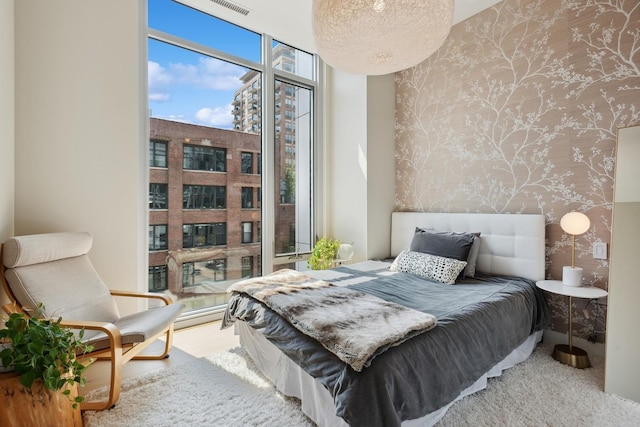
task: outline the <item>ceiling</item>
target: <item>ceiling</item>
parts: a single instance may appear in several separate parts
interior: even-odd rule
[[[311,25],[311,12],[312,0],[221,0],[220,2],[249,10],[247,16],[214,2],[220,0],[175,0],[177,1],[248,29],[261,33],[269,34],[278,40],[307,51],[315,53]],[[462,21],[497,3],[502,0],[455,0],[454,24]]]

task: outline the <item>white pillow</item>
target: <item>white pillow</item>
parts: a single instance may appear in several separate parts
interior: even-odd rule
[[[456,279],[461,271],[465,268],[468,262],[417,252],[403,250],[393,262],[390,267],[390,271],[404,272],[414,274],[446,284],[454,284]]]

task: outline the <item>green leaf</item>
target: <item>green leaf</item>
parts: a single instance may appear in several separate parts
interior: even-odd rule
[[[92,347],[84,345],[79,338],[83,336],[84,331],[80,331],[77,337],[72,330],[61,326],[61,318],[53,319],[45,318],[43,304],[38,304],[35,317],[29,317],[22,313],[11,313],[5,321],[5,328],[0,330],[0,339],[12,344],[0,351],[0,361],[4,367],[13,367],[20,376],[20,383],[29,389],[37,379],[41,379],[45,387],[51,390],[60,390],[67,384],[73,386],[75,382],[83,386],[87,381],[82,375],[87,368],[76,360],[76,351],[79,355],[84,352],[92,351]],[[83,401],[81,397],[75,397],[74,406]],[[69,391],[64,389],[63,394],[70,396]]]

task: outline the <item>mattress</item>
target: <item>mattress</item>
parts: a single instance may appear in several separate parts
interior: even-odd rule
[[[446,407],[468,389],[473,389],[483,377],[544,328],[550,319],[543,297],[533,281],[515,276],[481,276],[453,285],[446,285],[406,273],[390,272],[388,262],[368,261],[328,271],[311,272],[316,276],[339,286],[346,286],[413,309],[434,315],[439,320],[436,327],[380,354],[361,372],[356,372],[314,340],[306,336],[263,304],[241,294],[233,294],[225,315],[225,327],[239,319],[267,340],[327,392],[335,408],[328,408],[351,426],[394,426],[410,420],[421,419]]]

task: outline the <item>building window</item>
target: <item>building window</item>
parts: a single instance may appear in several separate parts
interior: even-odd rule
[[[148,288],[149,292],[160,292],[164,291],[168,289],[167,274],[167,269],[166,264],[162,266],[150,266],[148,270],[149,271],[148,278]]]
[[[174,0],[147,0],[148,110],[150,115],[149,140],[160,142],[150,160],[152,166],[164,165],[168,170],[150,170],[149,182],[169,183],[173,201],[164,212],[149,210],[149,223],[165,222],[173,235],[183,227],[183,243],[194,265],[185,267],[183,279],[182,264],[167,263],[168,288],[187,305],[187,311],[208,309],[208,305],[225,304],[229,296],[211,297],[207,290],[214,276],[226,285],[240,279],[249,270],[242,258],[252,257],[252,274],[261,274],[263,269],[269,272],[284,259],[289,257],[289,225],[297,224],[295,239],[302,253],[309,252],[315,229],[312,222],[315,203],[312,184],[321,181],[312,174],[321,170],[313,166],[315,138],[323,135],[314,128],[321,121],[313,107],[322,103],[315,56],[286,45],[266,35],[254,33]],[[202,85],[204,75],[213,79],[231,75],[230,85]],[[285,119],[290,122],[289,145],[293,145],[293,154],[285,152]],[[162,264],[165,253],[149,253],[149,265]],[[265,244],[261,244],[261,221],[267,220]],[[189,286],[202,286],[202,292],[193,288],[180,293],[183,281]],[[177,204],[181,185],[183,189],[183,207]],[[172,240],[170,250],[181,248],[180,242]],[[267,170],[263,168],[261,152],[264,148]],[[281,188],[288,203],[280,204]],[[241,189],[241,205],[237,203],[237,189]],[[226,203],[226,188],[230,191],[230,204]],[[268,202],[261,207],[262,194]],[[150,205],[159,206],[160,197]],[[193,28],[208,28],[194,33]],[[182,70],[195,70],[185,74]]]
[[[243,209],[249,209],[253,207],[253,188],[251,187],[242,187],[241,194],[242,199],[241,201],[241,205]]]
[[[183,168],[187,170],[198,170],[207,171],[226,172],[226,150],[224,149],[201,146],[189,145],[184,145],[183,150]]]
[[[151,251],[168,250],[167,239],[167,224],[161,225],[149,225],[149,250]]]
[[[183,209],[226,209],[226,187],[222,186],[210,186],[188,185],[183,185]]]
[[[226,245],[227,241],[226,223],[214,223],[210,224],[183,224],[183,248],[189,248]]]
[[[311,86],[275,79],[275,86],[284,92],[293,94],[275,100],[275,111],[287,111],[290,107],[294,112],[293,121],[286,120],[282,123],[275,123],[275,126],[282,125],[286,131],[283,138],[275,140],[274,160],[275,178],[273,183],[276,194],[276,204],[278,208],[274,213],[275,232],[273,237],[275,241],[275,255],[284,257],[295,251],[303,253],[310,251],[313,238],[313,189],[312,185],[314,173],[313,158],[313,127],[315,88]],[[296,50],[296,56],[305,54]],[[306,67],[299,70],[305,71]]]
[[[200,271],[193,262],[187,262],[182,264],[182,286],[187,287],[195,286],[196,284],[195,276],[199,275]]]
[[[213,270],[214,274],[214,281],[222,281],[226,280],[226,276],[227,264],[226,259],[215,259],[207,262],[204,266],[208,269]]]
[[[151,140],[149,146],[150,151],[149,155],[150,163],[150,167],[167,168],[167,143],[163,141]]]
[[[253,243],[253,231],[252,222],[243,222],[241,223],[242,233],[242,243]]]
[[[150,183],[149,192],[149,209],[168,209],[168,196],[167,198],[168,185],[166,184]]]
[[[242,273],[241,273],[243,278],[248,278],[253,276],[253,257],[251,256],[245,256],[247,257],[242,257]]]
[[[243,152],[241,154],[241,172],[244,174],[252,174],[253,172],[253,153]]]

